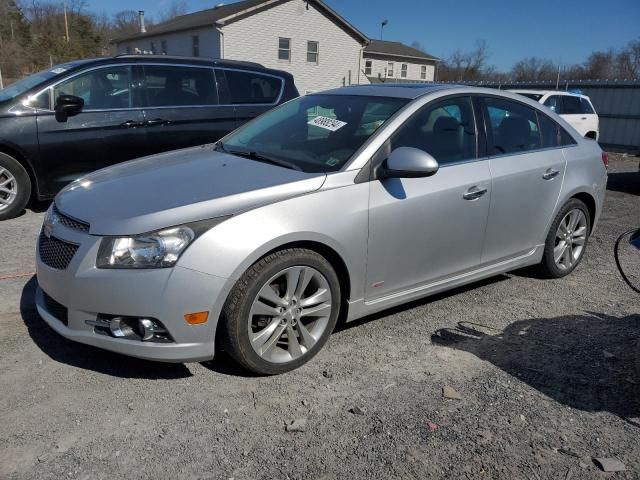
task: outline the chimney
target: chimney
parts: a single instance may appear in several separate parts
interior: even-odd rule
[[[139,23],[140,33],[146,33],[145,23],[144,18],[144,12],[145,11],[141,10],[138,12],[139,16]]]

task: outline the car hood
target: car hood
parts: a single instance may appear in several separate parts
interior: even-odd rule
[[[148,232],[170,226],[237,213],[320,189],[327,175],[319,173],[306,173],[219,152],[208,145],[160,154],[120,164],[100,170],[75,181],[60,192],[55,199],[56,206],[64,214],[89,223],[91,235],[128,235]]]

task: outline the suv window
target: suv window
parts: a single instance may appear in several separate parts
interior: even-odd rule
[[[541,141],[536,112],[533,108],[514,101],[491,97],[485,97],[484,101],[488,111],[490,123],[490,155],[497,155],[522,152],[541,148]]]
[[[127,66],[114,66],[96,69],[78,75],[60,83],[53,88],[53,95],[54,101],[61,95],[72,95],[80,97],[84,100],[84,110],[99,110],[131,108],[133,104],[131,82],[131,69]]]
[[[281,78],[264,75],[254,72],[231,70],[224,70],[230,97],[233,104],[272,104],[276,102],[280,96],[283,86],[283,82]]]
[[[391,140],[391,150],[404,146],[416,148],[429,153],[442,165],[459,161],[476,158],[476,130],[471,97],[455,97],[428,105],[413,115],[394,135]]]
[[[556,113],[558,114],[562,113],[561,110],[561,97],[557,95],[553,95],[549,97],[544,101],[544,105],[548,107]]]
[[[581,98],[576,96],[571,96],[567,95],[562,97],[562,105],[561,114],[582,114]]]
[[[218,101],[213,72],[211,68],[184,67],[165,65],[144,65],[144,83],[148,106],[154,107],[177,106],[216,105]]]
[[[580,101],[582,109],[581,110],[583,114],[593,114],[595,113],[590,103],[587,99],[583,98],[580,98]]]

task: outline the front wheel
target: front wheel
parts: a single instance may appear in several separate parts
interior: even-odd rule
[[[574,270],[583,257],[591,230],[590,215],[587,206],[581,201],[575,198],[568,201],[559,212],[553,222],[545,242],[545,248],[540,268],[542,274],[549,278],[560,278],[566,276]]]
[[[20,214],[28,202],[31,194],[31,184],[29,176],[24,167],[16,160],[12,157],[0,152],[0,221],[13,218]]]
[[[295,248],[276,252],[265,257],[252,266],[235,285],[225,305],[222,316],[223,340],[226,349],[233,359],[252,372],[265,375],[279,374],[295,369],[310,360],[326,343],[337,322],[341,301],[341,294],[338,278],[330,263],[317,252]]]

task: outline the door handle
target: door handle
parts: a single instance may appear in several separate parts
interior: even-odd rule
[[[144,126],[144,123],[131,120],[128,120],[120,124],[120,127],[125,128],[132,128]]]
[[[554,178],[560,173],[559,170],[549,169],[548,168],[542,176],[542,178],[546,180],[550,180]]]
[[[479,198],[485,194],[486,192],[487,194],[488,189],[483,187],[474,186],[470,188],[463,194],[463,198],[466,200],[474,200]]]
[[[587,117],[581,117],[581,120],[587,120]]]
[[[158,119],[148,120],[145,123],[146,126],[150,126],[167,125],[171,122],[170,121],[165,119],[157,118]]]

